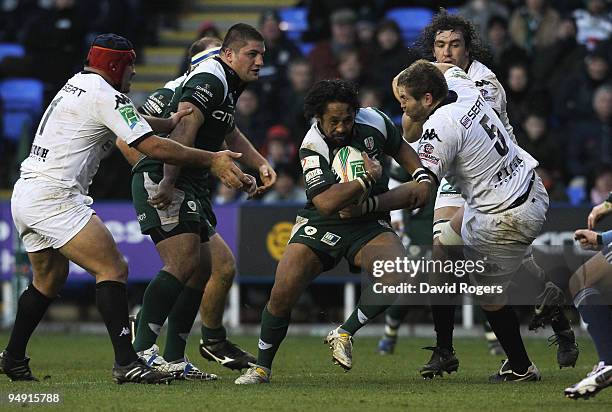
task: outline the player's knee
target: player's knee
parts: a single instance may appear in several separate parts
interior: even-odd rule
[[[452,227],[450,221],[444,222],[436,222],[433,227],[434,239],[441,244],[447,246],[459,246],[463,245],[463,241],[460,235],[455,232]]]
[[[164,264],[164,270],[169,273],[170,273],[180,281],[183,282],[193,277],[198,275],[198,271],[199,267],[198,262],[194,259],[186,259],[184,260],[171,262]]]

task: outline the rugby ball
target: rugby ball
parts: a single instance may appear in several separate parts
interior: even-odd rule
[[[344,183],[352,181],[365,173],[365,163],[361,155],[361,151],[351,146],[345,146],[338,150],[332,162],[332,168],[340,183]]]

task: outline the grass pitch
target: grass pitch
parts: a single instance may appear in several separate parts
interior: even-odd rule
[[[581,354],[576,368],[559,370],[555,358],[555,347],[548,348],[546,340],[526,339],[527,347],[532,359],[542,371],[543,381],[536,383],[493,385],[487,383],[487,376],[498,369],[502,357],[489,356],[484,339],[456,339],[456,349],[461,363],[459,373],[425,382],[416,372],[432,353],[419,349],[433,342],[428,339],[401,338],[395,354],[383,357],[375,353],[377,338],[356,338],[354,350],[354,368],[347,374],[331,362],[329,351],[320,338],[289,336],[276,357],[271,385],[237,386],[232,383],[238,374],[202,359],[197,352],[197,340],[195,336],[189,341],[188,354],[201,369],[218,374],[221,379],[216,382],[174,382],[170,385],[158,386],[131,384],[115,385],[111,379],[112,354],[108,337],[100,335],[73,335],[40,333],[33,336],[29,349],[33,371],[43,381],[10,383],[5,376],[0,375],[0,409],[12,408],[7,401],[9,393],[59,393],[63,402],[57,408],[76,411],[91,410],[143,411],[170,410],[224,411],[259,410],[366,411],[429,410],[452,411],[506,410],[543,411],[586,410],[601,411],[612,410],[612,389],[601,392],[596,398],[585,401],[574,401],[563,398],[562,392],[565,387],[578,381],[591,369],[597,358],[592,343],[586,339],[579,340]],[[235,337],[234,341],[251,351],[255,351],[256,337]],[[5,332],[0,337],[1,346],[5,345],[8,337]]]

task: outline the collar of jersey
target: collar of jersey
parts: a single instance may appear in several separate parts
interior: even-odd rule
[[[432,116],[438,109],[446,105],[456,102],[458,98],[458,96],[456,92],[452,90],[449,90],[447,95],[437,107],[429,114],[428,118]]]
[[[218,61],[224,69],[230,92],[237,91],[239,95],[243,90],[245,86],[235,71],[220,58],[220,55],[213,58]]]

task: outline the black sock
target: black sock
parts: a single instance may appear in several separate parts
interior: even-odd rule
[[[508,357],[511,368],[515,373],[524,374],[531,364],[530,360],[525,349],[520,332],[520,327],[516,313],[511,307],[506,305],[502,309],[495,311],[484,311],[493,331],[494,332]]]
[[[41,320],[53,299],[47,297],[37,290],[31,283],[27,289],[23,292],[18,301],[18,307],[15,321],[6,350],[14,359],[21,359],[25,358],[26,347],[30,337]]]
[[[103,281],[96,284],[96,304],[105,324],[111,340],[115,354],[115,362],[122,367],[138,359],[138,357],[131,343],[131,335],[128,318],[128,311],[126,285],[123,283],[115,281]]]
[[[455,305],[435,305],[431,307],[434,324],[434,328],[436,332],[436,346],[452,350],[453,346],[453,331],[454,327]]]
[[[599,359],[607,365],[612,365],[612,315],[606,301],[597,289],[591,287],[587,287],[579,291],[574,298],[575,305],[587,325],[587,329],[592,338],[598,353]]]
[[[551,320],[551,326],[555,333],[559,334],[558,333],[566,331],[571,330],[571,327],[569,321],[566,316],[562,308],[559,315],[560,316],[558,316]]]

